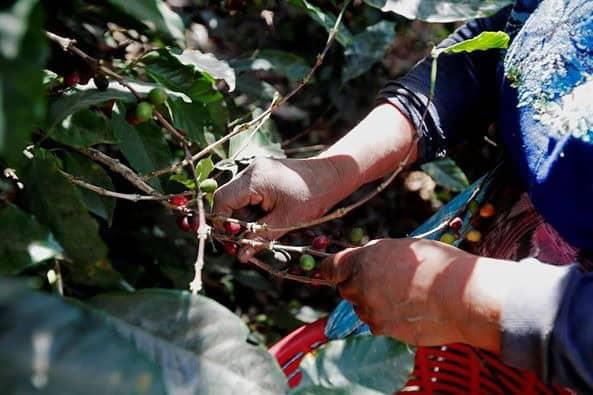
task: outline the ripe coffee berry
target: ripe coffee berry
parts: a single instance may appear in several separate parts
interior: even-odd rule
[[[224,243],[223,241],[223,246],[228,255],[234,256],[237,254],[238,250],[238,246],[234,243],[225,241]]]
[[[240,224],[232,222],[225,222],[223,225],[224,228],[226,232],[232,235],[236,235],[241,232],[242,228]]]
[[[177,195],[170,198],[170,203],[174,206],[178,207],[182,207],[186,205],[189,201],[189,200],[186,196],[182,195]]]
[[[126,120],[130,125],[135,126],[141,123],[139,119],[137,117],[135,111],[131,110],[129,111],[127,111],[125,118]]]
[[[494,206],[490,203],[486,203],[480,208],[479,213],[480,217],[485,218],[491,218],[495,215],[496,211]]]
[[[459,217],[454,217],[449,223],[449,228],[454,231],[458,231],[461,227],[463,224],[463,220]]]
[[[105,91],[108,87],[109,85],[109,81],[104,75],[101,74],[97,75],[93,78],[93,81],[97,89],[101,91]]]
[[[64,77],[64,83],[72,88],[80,83],[80,76],[78,72],[75,71],[68,74]]]
[[[315,237],[312,242],[312,248],[318,250],[324,250],[329,246],[330,242],[330,238],[324,235],[320,235],[320,236]]]
[[[303,254],[300,258],[299,262],[300,268],[304,271],[310,271],[314,269],[316,265],[316,261],[315,260],[311,255],[307,254]]]
[[[180,230],[187,232],[191,231],[191,226],[189,222],[188,216],[184,216],[182,217],[178,217],[177,220],[177,224]]]
[[[188,218],[188,222],[190,226],[190,228],[193,232],[197,232],[199,229],[199,219],[197,215],[189,215]]]

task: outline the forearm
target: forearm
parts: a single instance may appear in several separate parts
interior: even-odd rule
[[[343,178],[348,178],[350,182],[346,183],[355,188],[386,175],[395,170],[410,152],[408,163],[412,163],[416,160],[417,152],[415,141],[416,132],[411,124],[405,116],[391,104],[382,104],[373,109],[358,125],[318,157],[330,159],[334,164]]]

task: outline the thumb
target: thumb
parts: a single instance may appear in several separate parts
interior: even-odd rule
[[[348,248],[324,259],[320,264],[320,274],[322,278],[336,285],[350,279],[355,273],[356,257],[360,248]]]

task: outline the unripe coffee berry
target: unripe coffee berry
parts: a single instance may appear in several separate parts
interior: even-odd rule
[[[225,250],[229,255],[233,256],[237,255],[238,250],[238,246],[234,243],[226,241],[222,243]]]
[[[153,115],[153,108],[152,104],[143,101],[143,102],[138,103],[135,112],[136,117],[140,123],[142,123],[152,119]]]
[[[490,203],[486,203],[480,208],[479,213],[480,217],[485,218],[491,218],[495,215],[496,211],[494,206]]]
[[[176,207],[182,207],[186,205],[189,201],[189,200],[186,196],[182,195],[177,195],[170,198],[170,204]]]
[[[350,235],[350,242],[353,244],[360,244],[364,237],[364,231],[361,227],[356,227],[351,230]]]
[[[469,204],[469,210],[471,214],[474,214],[478,212],[479,211],[479,207],[478,203],[474,200],[472,200]]]
[[[159,88],[154,88],[149,92],[148,96],[148,100],[153,104],[156,106],[163,104],[166,100],[167,98],[167,94],[163,89]]]
[[[312,255],[306,254],[302,254],[299,261],[300,268],[304,271],[310,271],[314,269],[316,265],[316,262]]]
[[[237,223],[233,222],[224,222],[223,226],[226,232],[232,235],[236,235],[240,233],[242,229],[241,225]]]
[[[473,229],[469,231],[468,231],[466,235],[465,234],[465,239],[470,242],[474,243],[478,243],[481,241],[482,237],[482,235],[480,231]]]
[[[200,182],[200,190],[205,193],[212,193],[218,188],[218,184],[216,180],[211,178],[209,178]]]
[[[322,235],[315,237],[312,242],[312,248],[318,250],[324,250],[328,247],[330,243],[330,238],[325,235]]]
[[[456,236],[454,234],[447,232],[440,237],[440,241],[444,243],[452,245],[455,241],[456,240]]]

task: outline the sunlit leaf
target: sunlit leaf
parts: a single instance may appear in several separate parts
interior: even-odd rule
[[[328,34],[334,26],[337,18],[333,14],[323,12],[320,8],[312,4],[306,0],[290,0],[292,4],[305,10],[313,20],[325,28]],[[345,47],[349,46],[352,40],[352,35],[348,29],[341,23],[336,34],[336,39],[341,45]]]
[[[512,4],[512,0],[364,0],[366,4],[380,9],[385,12],[391,11],[410,19],[417,19],[429,22],[451,22],[471,19],[490,15],[507,5]]]
[[[401,389],[407,381],[414,365],[414,352],[406,345],[391,338],[374,336],[358,336],[340,340],[332,341],[315,353],[306,355],[301,363],[302,379],[299,385],[292,393],[297,394],[348,394],[367,395],[392,394]]]
[[[356,35],[349,46],[345,50],[346,63],[343,70],[342,81],[345,82],[361,75],[367,71],[378,61],[383,58],[386,50],[393,42],[395,37],[395,23],[386,21],[382,21],[374,25],[367,27],[363,32]]]
[[[17,274],[25,268],[41,261],[51,258],[60,254],[60,248],[54,243],[52,243],[49,231],[46,227],[38,223],[32,215],[23,211],[15,206],[10,205],[0,209],[0,274]]]
[[[205,158],[204,158],[199,161],[196,166],[196,172],[199,181],[202,181],[208,178],[210,174],[214,169],[214,163],[211,158],[210,156]]]
[[[278,50],[265,49],[258,52],[248,59],[242,59],[233,63],[234,67],[239,71],[255,70],[272,71],[285,77],[292,81],[299,82],[308,74],[310,68],[306,62],[299,56],[289,52]]]
[[[223,79],[227,84],[231,93],[235,88],[235,75],[234,71],[227,62],[216,59],[215,55],[203,53],[196,50],[186,49],[180,54],[172,54],[181,64],[193,67],[196,70],[200,72],[204,72],[216,79]]]
[[[479,34],[478,36],[459,42],[447,47],[439,47],[432,50],[433,57],[435,57],[442,53],[452,53],[471,52],[479,50],[502,49],[508,48],[510,38],[507,33],[500,31],[486,31]]]
[[[448,158],[441,159],[421,165],[422,170],[428,174],[438,185],[449,189],[455,192],[459,192],[466,188],[469,184],[467,178],[463,172],[452,159]]]

